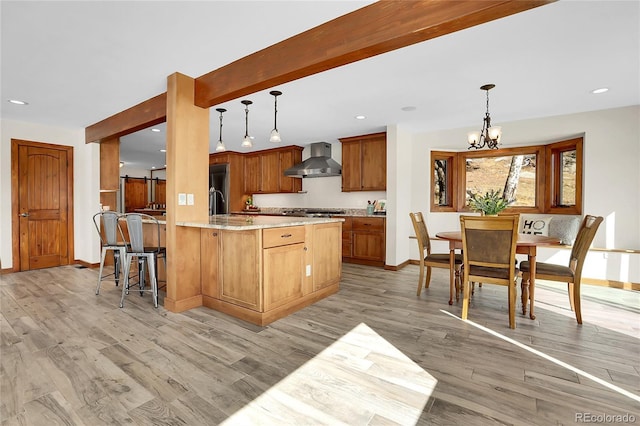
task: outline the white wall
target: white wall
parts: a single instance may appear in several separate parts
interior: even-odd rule
[[[0,257],[2,269],[8,269],[13,266],[12,257],[12,241],[11,229],[12,225],[11,208],[11,139],[17,139],[69,146],[73,146],[74,164],[73,190],[74,194],[74,246],[75,258],[89,262],[99,262],[99,241],[91,220],[92,215],[99,210],[99,144],[84,144],[84,128],[71,129],[3,119],[0,123],[1,128],[0,135]]]
[[[503,147],[532,145],[566,139],[584,133],[584,151],[583,214],[603,216],[606,220],[599,229],[594,241],[594,247],[627,249],[640,249],[640,131],[640,105],[622,108],[505,123],[497,122],[503,128]],[[431,233],[459,228],[458,213],[429,213],[429,197],[431,185],[429,161],[431,150],[461,150],[466,148],[466,133],[473,129],[465,128],[447,130],[425,134],[415,134],[413,140],[411,210],[424,212]],[[640,256],[609,253],[602,263],[603,255],[589,254],[590,263],[585,270],[587,277],[625,281],[640,282],[639,260]],[[395,235],[411,247],[411,258],[418,259],[416,240],[407,241],[407,235]],[[559,255],[557,251],[541,250],[537,260],[544,261]],[[438,243],[433,250],[446,250],[446,245]]]

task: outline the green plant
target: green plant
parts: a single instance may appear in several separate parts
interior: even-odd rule
[[[507,208],[510,203],[509,201],[505,200],[500,192],[492,189],[483,195],[478,193],[478,194],[469,193],[470,197],[468,201],[468,206],[474,211],[483,213],[486,215],[495,215]]]

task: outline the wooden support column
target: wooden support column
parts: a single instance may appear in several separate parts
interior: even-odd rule
[[[167,104],[167,199],[166,234],[167,254],[167,295],[165,299],[165,308],[174,312],[181,312],[202,305],[202,298],[200,284],[200,228],[195,228],[176,226],[176,222],[185,221],[208,221],[208,196],[209,112],[207,108],[201,108],[194,105],[194,79],[179,73],[174,73],[168,77]],[[184,194],[188,201],[193,194],[193,205],[179,205],[180,194]]]
[[[117,192],[119,185],[119,155],[120,141],[118,137],[112,137],[102,141],[100,145],[100,203],[104,206],[108,206],[111,210],[116,211],[117,207]]]

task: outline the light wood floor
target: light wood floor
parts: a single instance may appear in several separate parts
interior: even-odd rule
[[[0,408],[1,425],[106,424],[166,425],[259,424],[320,424],[377,424],[489,425],[494,424],[541,425],[580,423],[578,416],[635,416],[635,424],[640,422],[640,293],[583,285],[583,326],[576,323],[563,286],[538,282],[535,322],[517,313],[517,329],[509,330],[505,287],[486,285],[475,291],[467,323],[459,320],[461,303],[448,306],[448,272],[434,269],[433,283],[419,298],[415,297],[418,269],[414,264],[396,272],[344,263],[340,292],[266,327],[255,326],[202,307],[178,315],[152,306],[150,295],[129,294],[124,309],[118,308],[120,292],[112,283],[104,282],[100,296],[93,294],[98,270],[74,267],[62,267],[0,276],[1,317]],[[360,390],[365,383],[349,385],[339,382],[312,395],[302,379],[291,381],[338,340],[364,327],[376,336],[373,344],[420,368],[411,377],[402,366],[380,364],[389,371],[397,368],[397,380],[410,388],[412,380],[427,396],[421,401],[409,392],[394,395],[399,401],[419,406],[418,417],[384,414],[366,405]],[[284,409],[298,413],[291,417],[270,422],[268,417],[257,417],[247,410],[266,398],[277,387]],[[327,408],[321,413],[296,409],[296,403],[321,399]],[[370,391],[374,397],[393,392],[386,386]],[[359,414],[345,419],[341,406]],[[616,417],[606,417],[599,424],[616,424]],[[436,378],[435,388],[430,391],[427,377]]]

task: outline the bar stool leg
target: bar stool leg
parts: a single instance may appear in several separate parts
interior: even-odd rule
[[[125,254],[124,273],[124,282],[122,287],[122,291],[120,304],[120,308],[124,308],[123,307],[125,295],[127,292],[128,294],[129,284],[130,264],[133,259],[133,256],[127,253]]]
[[[101,259],[99,271],[97,287],[96,288],[96,295],[99,295],[99,292],[102,279],[103,270],[104,266],[104,262],[106,255],[106,248],[102,248]]]

